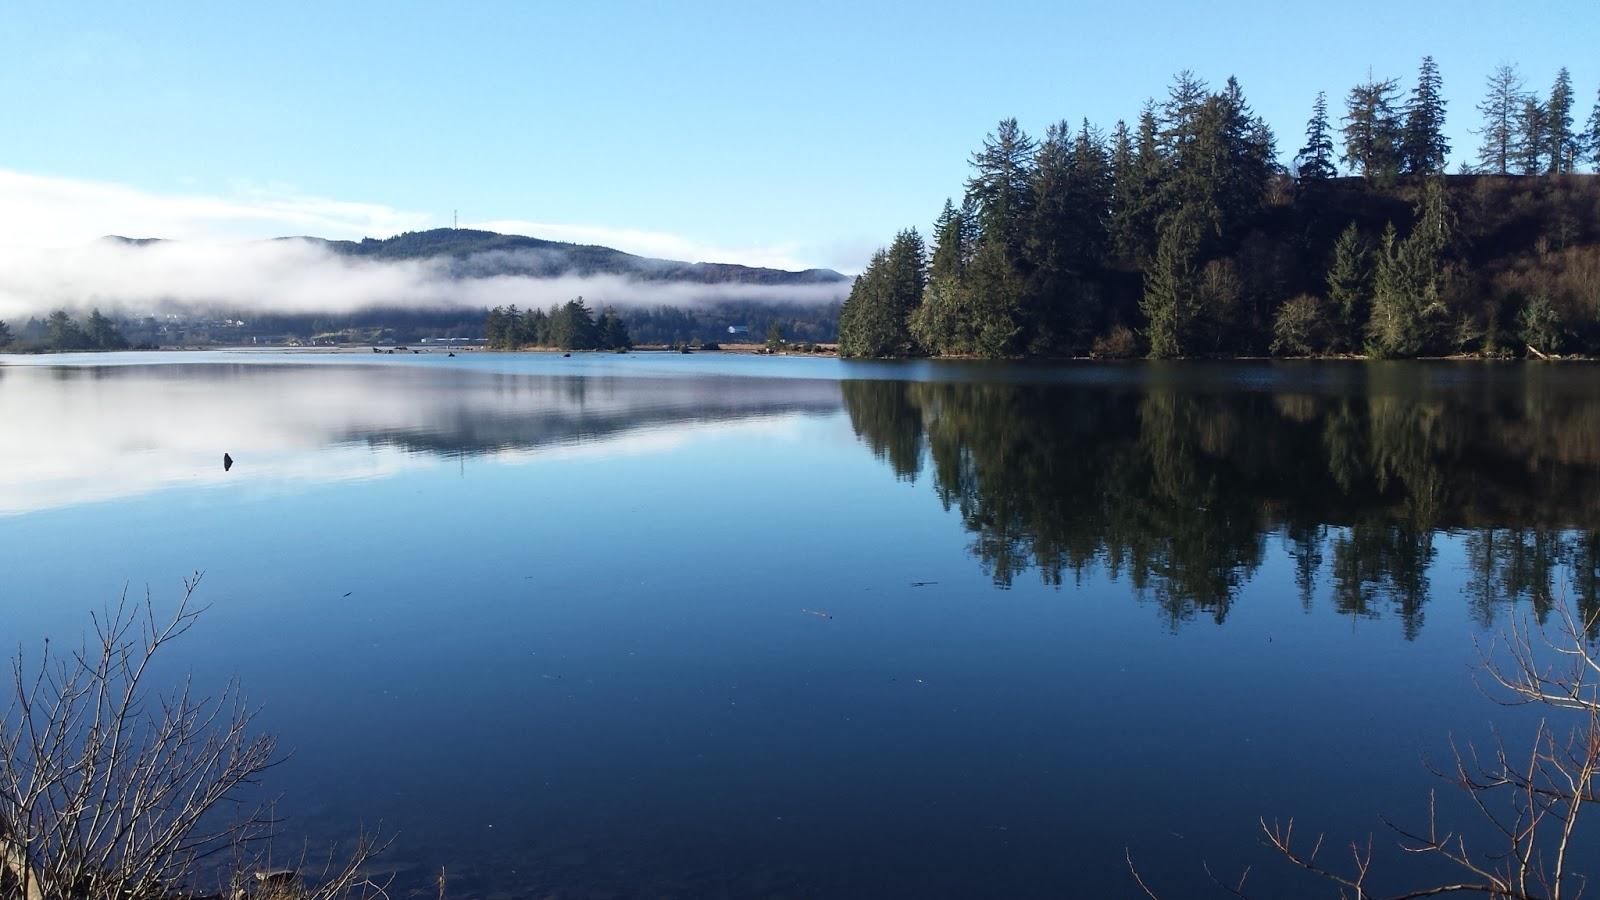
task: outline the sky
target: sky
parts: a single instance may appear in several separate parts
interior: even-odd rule
[[[65,247],[103,234],[225,240],[293,234],[351,238],[450,225],[455,210],[464,224],[683,259],[860,271],[871,251],[905,226],[926,229],[946,196],[959,194],[972,150],[1001,117],[1015,116],[1034,134],[1058,119],[1088,119],[1108,129],[1188,67],[1216,85],[1237,74],[1253,107],[1273,124],[1286,159],[1298,147],[1314,95],[1324,89],[1333,103],[1368,74],[1400,77],[1408,90],[1421,55],[1432,53],[1443,71],[1455,163],[1476,148],[1474,106],[1492,66],[1516,62],[1532,88],[1547,91],[1559,65],[1570,67],[1585,119],[1600,87],[1600,5],[1593,0],[1288,4],[1240,0],[1004,3],[749,2],[283,3],[55,3],[8,0],[0,27],[0,248]]]

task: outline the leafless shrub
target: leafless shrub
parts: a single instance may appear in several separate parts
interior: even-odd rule
[[[1523,619],[1513,623],[1499,640],[1481,649],[1483,678],[1496,701],[1509,705],[1539,704],[1576,721],[1564,729],[1541,720],[1526,758],[1510,752],[1498,741],[1490,754],[1452,746],[1452,766],[1435,772],[1466,795],[1493,835],[1488,845],[1474,848],[1460,831],[1440,826],[1432,792],[1423,828],[1407,828],[1385,819],[1405,853],[1443,858],[1460,874],[1458,878],[1394,892],[1378,892],[1372,887],[1373,839],[1349,843],[1329,862],[1323,854],[1325,838],[1320,834],[1307,842],[1296,837],[1294,821],[1261,823],[1264,843],[1284,859],[1335,887],[1337,897],[1353,900],[1399,900],[1455,894],[1479,895],[1504,900],[1557,900],[1581,896],[1587,879],[1569,869],[1579,819],[1598,799],[1595,776],[1600,769],[1600,661],[1587,637],[1597,622],[1578,620],[1566,604],[1558,604],[1557,633],[1551,634]],[[1245,878],[1230,886],[1212,876],[1212,883],[1227,894],[1244,898]],[[1139,888],[1152,899],[1158,896],[1143,880],[1129,855],[1128,867]]]
[[[243,864],[252,843],[272,833],[270,805],[246,799],[263,774],[277,762],[275,739],[253,732],[254,711],[245,705],[237,684],[230,681],[216,697],[198,693],[188,679],[168,693],[148,689],[152,662],[163,649],[186,634],[205,610],[194,601],[200,575],[185,580],[183,598],[171,616],[159,616],[151,600],[130,601],[126,595],[92,618],[93,630],[80,647],[64,654],[46,643],[36,662],[20,649],[13,661],[14,690],[0,722],[0,900],[138,900],[175,897],[212,861],[222,865],[230,851],[236,860],[227,893],[325,898],[382,895],[382,888],[361,875],[362,866],[378,848],[364,837],[342,862],[330,857],[315,885],[252,882]]]

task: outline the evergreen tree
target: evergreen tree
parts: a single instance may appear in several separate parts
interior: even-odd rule
[[[12,342],[14,338],[9,326],[2,320],[0,320],[0,348],[6,347]]]
[[[1314,102],[1312,116],[1306,128],[1306,143],[1300,150],[1295,159],[1298,179],[1303,183],[1316,183],[1333,178],[1337,173],[1335,166],[1333,145],[1327,111],[1326,92],[1319,92]]]
[[[1335,246],[1333,262],[1326,276],[1327,293],[1334,319],[1334,349],[1343,352],[1354,352],[1362,346],[1362,330],[1367,320],[1372,275],[1368,247],[1356,224],[1352,221],[1341,234]]]
[[[936,354],[966,354],[971,352],[970,340],[965,337],[966,316],[961,308],[962,278],[972,255],[970,219],[970,211],[956,209],[948,198],[934,226],[934,247],[929,266],[929,280],[921,302],[911,313],[909,325],[912,338],[925,352]]]
[[[1190,70],[1183,70],[1175,76],[1168,90],[1168,98],[1161,108],[1161,130],[1160,135],[1163,151],[1170,156],[1176,156],[1197,137],[1198,121],[1203,107],[1209,95],[1207,84]]]
[[[1595,107],[1589,115],[1589,122],[1584,129],[1584,145],[1589,153],[1589,161],[1595,164],[1595,170],[1600,170],[1600,93],[1596,93],[1595,98]]]
[[[1417,84],[1408,100],[1401,144],[1402,168],[1408,173],[1425,175],[1443,173],[1451,146],[1443,133],[1446,102],[1442,95],[1442,79],[1436,64],[1431,56],[1424,56],[1420,67]]]
[[[1387,358],[1417,356],[1435,343],[1438,325],[1444,311],[1441,295],[1444,253],[1451,240],[1454,220],[1448,204],[1442,179],[1435,177],[1427,182],[1415,211],[1416,221],[1411,234],[1403,241],[1398,241],[1392,221],[1386,229],[1375,268],[1371,317],[1367,329],[1369,353]]]
[[[1519,117],[1522,113],[1525,98],[1523,80],[1513,65],[1501,64],[1489,75],[1485,99],[1476,107],[1483,117],[1483,127],[1477,132],[1483,136],[1479,152],[1479,168],[1482,172],[1505,175],[1512,170],[1517,143]]]
[[[967,183],[967,195],[977,210],[979,226],[986,237],[992,235],[1001,241],[1013,261],[1020,259],[1024,244],[1026,223],[1031,210],[1032,191],[1031,172],[1035,144],[1020,127],[1015,118],[1001,120],[995,131],[986,136],[982,149],[972,155],[971,164],[975,171]]]
[[[1600,171],[1600,93],[1597,93],[1597,100],[1585,127],[1584,143],[1588,152],[1589,161]]]
[[[1342,159],[1351,169],[1367,178],[1388,178],[1398,171],[1400,157],[1401,121],[1395,107],[1399,85],[1395,79],[1375,80],[1369,76],[1367,81],[1352,88],[1347,98],[1345,124],[1343,131],[1345,147]]]
[[[57,351],[86,349],[92,346],[80,325],[64,310],[56,310],[45,320],[46,339],[50,348]]]
[[[484,333],[487,345],[491,349],[505,349],[507,344],[506,315],[505,309],[499,305],[487,311],[484,327]]]
[[[1513,154],[1514,165],[1522,175],[1535,175],[1544,173],[1548,146],[1548,114],[1545,106],[1532,96],[1525,96],[1517,120],[1517,129]]]
[[[1164,183],[1166,210],[1184,210],[1196,216],[1204,231],[1203,240],[1220,246],[1231,242],[1238,229],[1259,208],[1271,176],[1276,172],[1274,141],[1269,130],[1251,112],[1236,79],[1230,78],[1223,93],[1207,96],[1187,115],[1181,136],[1173,138],[1168,179]],[[1183,73],[1173,91],[1175,97],[1184,96],[1188,82]]]
[[[1108,241],[1106,222],[1112,202],[1111,160],[1100,135],[1085,120],[1075,136],[1065,122],[1050,127],[1036,154],[1033,169],[1034,199],[1028,247],[1032,283],[1028,315],[1032,323],[1034,350],[1059,351],[1085,345],[1099,316],[1095,276],[1105,260]]]
[[[912,228],[899,233],[889,248],[876,254],[866,270],[856,281],[841,311],[839,342],[839,355],[851,357],[894,357],[910,355],[916,348],[909,330],[909,319],[921,302],[926,278],[925,249],[920,235]]]
[[[95,349],[108,350],[127,349],[128,342],[112,320],[104,315],[97,308],[92,310],[84,329],[86,345]]]
[[[1580,144],[1578,136],[1574,131],[1573,112],[1575,102],[1569,70],[1562,66],[1553,85],[1549,99],[1545,106],[1544,133],[1549,174],[1567,174],[1575,171],[1580,155]]]
[[[1151,358],[1176,358],[1185,355],[1198,305],[1197,291],[1196,260],[1201,240],[1201,225],[1192,215],[1180,211],[1166,222],[1152,265],[1145,273],[1145,290],[1139,306],[1148,321],[1148,338]]]
[[[600,342],[600,347],[604,349],[623,350],[631,349],[633,342],[624,321],[613,308],[607,307],[603,312],[597,324]]]
[[[601,346],[599,329],[588,306],[581,296],[553,309],[549,316],[550,344],[564,350],[592,350]]]
[[[1147,102],[1141,114],[1131,161],[1125,172],[1116,176],[1110,239],[1117,256],[1128,267],[1143,268],[1153,256],[1156,248],[1161,207],[1160,198],[1166,171],[1166,161],[1160,147],[1154,103]]]
[[[971,353],[987,358],[1005,358],[1020,355],[1027,341],[1027,281],[1001,238],[985,233],[967,270],[963,286],[962,309],[969,322]]]

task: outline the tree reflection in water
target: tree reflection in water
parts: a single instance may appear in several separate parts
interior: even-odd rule
[[[972,538],[971,552],[1001,587],[1032,569],[1051,586],[1082,578],[1092,566],[1128,580],[1141,597],[1153,598],[1173,625],[1201,615],[1223,622],[1241,586],[1261,568],[1270,539],[1281,539],[1293,563],[1300,601],[1309,604],[1323,577],[1336,609],[1351,616],[1397,615],[1408,638],[1421,629],[1440,533],[1461,533],[1471,571],[1468,603],[1486,626],[1504,603],[1527,601],[1541,618],[1564,589],[1586,614],[1600,608],[1600,396],[1583,389],[1538,385],[1532,377],[1439,389],[1409,382],[1407,370],[1378,368],[1354,383],[1295,393],[1142,382],[1108,384],[846,381],[841,390],[855,433],[903,479],[929,477],[946,509],[957,510]]]

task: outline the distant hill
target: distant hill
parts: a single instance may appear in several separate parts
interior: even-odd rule
[[[649,281],[777,286],[843,284],[851,279],[829,268],[791,271],[723,263],[689,262],[643,257],[604,246],[575,244],[479,230],[443,228],[402,234],[390,238],[337,241],[308,238],[339,254],[381,260],[402,260],[448,258],[452,272],[460,277],[483,277],[509,275],[544,278],[566,276],[618,275]]]

